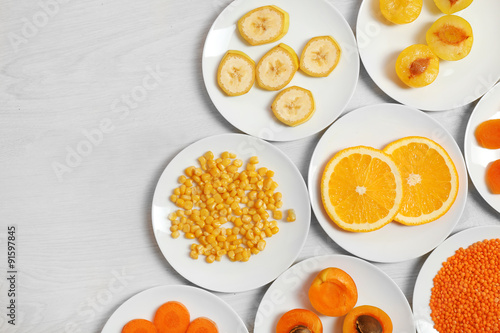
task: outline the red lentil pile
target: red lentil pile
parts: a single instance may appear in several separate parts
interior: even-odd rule
[[[441,333],[459,333],[500,332],[500,239],[478,241],[465,249],[461,248],[457,250],[453,256],[449,257],[433,280],[434,285],[432,289],[430,302],[431,316],[435,324],[434,328]]]

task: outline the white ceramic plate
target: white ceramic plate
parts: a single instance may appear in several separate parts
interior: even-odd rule
[[[393,280],[377,267],[363,260],[351,256],[337,255],[329,255],[307,259],[295,265],[281,275],[268,289],[259,306],[256,316],[254,328],[254,333],[266,333],[273,332],[280,317],[286,312],[295,308],[304,308],[315,312],[319,315],[323,325],[323,332],[341,332],[344,317],[332,317],[324,316],[315,311],[308,300],[308,289],[316,275],[323,269],[329,267],[336,267],[342,269],[352,277],[356,284],[358,293],[358,300],[356,306],[365,305],[377,306],[389,315],[393,324],[393,332],[402,333],[415,333],[415,328],[411,310],[407,300]]]
[[[492,194],[488,188],[485,181],[486,170],[489,164],[494,161],[500,159],[500,149],[493,150],[484,148],[478,145],[477,141],[474,134],[478,125],[487,120],[494,119],[500,119],[500,84],[498,84],[481,98],[471,115],[466,129],[464,142],[465,158],[471,179],[479,193],[485,200],[489,204],[497,211],[500,212],[500,195]]]
[[[220,292],[239,292],[257,288],[273,280],[294,262],[305,242],[310,224],[310,205],[306,185],[298,169],[286,155],[270,143],[251,136],[240,134],[224,134],[206,138],[196,142],[181,151],[168,165],[159,179],[153,198],[152,213],[153,230],[158,244],[163,254],[173,268],[188,280],[201,287]],[[206,263],[202,255],[197,261],[189,258],[190,246],[196,240],[188,240],[182,236],[176,239],[172,239],[170,229],[171,223],[167,218],[169,214],[178,209],[168,198],[178,185],[177,180],[185,168],[191,165],[197,165],[197,158],[209,150],[218,156],[225,151],[234,153],[246,163],[250,157],[256,155],[259,159],[258,167],[267,167],[275,172],[274,180],[280,185],[276,190],[283,194],[283,210],[294,209],[297,217],[294,223],[279,221],[280,232],[265,240],[267,244],[265,250],[257,255],[253,255],[248,262],[232,262],[225,256],[220,262]]]
[[[418,257],[432,250],[438,245],[451,233],[461,216],[465,205],[467,193],[467,175],[464,161],[459,148],[453,138],[439,123],[419,110],[410,107],[397,104],[380,104],[361,108],[347,114],[334,123],[325,133],[319,142],[312,156],[308,176],[308,183],[313,211],[319,222],[327,234],[339,245],[353,254],[368,260],[382,262],[397,262]],[[393,222],[376,231],[364,233],[355,233],[342,230],[334,224],[324,210],[321,199],[320,188],[321,177],[326,164],[338,151],[352,146],[363,145],[381,149],[391,142],[407,136],[422,136],[427,137],[435,141],[445,148],[454,162],[459,176],[459,191],[455,202],[449,211],[438,220],[427,224],[416,226],[406,226]]]
[[[156,310],[163,304],[169,301],[178,301],[184,304],[189,311],[192,319],[199,317],[207,317],[213,320],[217,325],[221,332],[249,333],[243,322],[235,311],[226,303],[218,297],[205,290],[193,287],[181,285],[167,285],[152,288],[139,293],[124,302],[110,317],[102,330],[102,333],[119,333],[127,322],[133,319],[144,319],[153,321]]]
[[[358,16],[356,33],[360,56],[367,71],[375,83],[388,95],[401,103],[425,110],[433,111],[451,109],[470,103],[481,96],[496,83],[500,76],[500,43],[492,41],[497,39],[500,28],[500,21],[497,16],[500,11],[500,2],[496,0],[487,0],[475,1],[467,8],[454,14],[464,18],[471,24],[474,36],[474,43],[470,54],[464,59],[457,61],[440,61],[440,71],[438,76],[432,84],[421,88],[410,88],[400,81],[395,72],[395,61],[401,51],[412,44],[426,44],[425,35],[427,30],[439,17],[443,16],[432,0],[424,0],[421,14],[414,22],[403,25],[390,24],[382,15],[379,8],[379,0],[363,0]]]
[[[419,333],[439,333],[433,328],[434,323],[430,316],[431,312],[430,305],[431,289],[433,286],[433,279],[441,268],[443,263],[461,247],[466,248],[476,242],[486,239],[491,239],[500,238],[500,226],[483,226],[465,230],[452,236],[447,239],[432,252],[423,265],[418,275],[415,285],[413,297],[413,306],[415,322]]]
[[[341,114],[353,94],[359,76],[359,57],[353,32],[341,14],[332,4],[325,0],[278,0],[271,2],[289,13],[290,24],[288,33],[277,42],[258,46],[250,46],[241,38],[236,26],[238,19],[253,8],[271,4],[265,0],[236,0],[223,10],[212,26],[207,36],[202,56],[203,77],[209,95],[217,109],[229,122],[241,131],[260,138],[273,141],[286,141],[299,139],[316,133],[328,126]],[[308,40],[314,36],[331,35],[337,40],[343,52],[337,66],[327,78],[315,78],[298,71],[288,86],[296,85],[310,90],[315,98],[316,110],[312,118],[305,123],[295,127],[285,126],[275,118],[270,107],[279,91],[267,91],[259,88],[256,83],[247,94],[235,97],[227,97],[217,85],[216,75],[219,64],[226,51],[230,49],[243,51],[257,63],[266,52],[279,43],[285,43],[294,49],[299,57]]]

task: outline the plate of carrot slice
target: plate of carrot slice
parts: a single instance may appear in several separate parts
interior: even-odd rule
[[[413,296],[413,309],[418,333],[459,332],[484,332],[489,331],[497,333],[500,329],[498,318],[499,309],[498,296],[500,289],[500,226],[491,225],[471,228],[455,234],[447,239],[431,253],[420,270],[415,285]]]
[[[124,302],[112,315],[102,329],[102,333],[135,333],[139,332],[148,333],[163,333],[167,332],[190,333],[200,332],[215,333],[222,332],[249,333],[239,315],[225,302],[210,292],[194,287],[182,285],[167,285],[152,288],[139,293]]]
[[[379,321],[382,327],[390,326],[393,330],[387,329],[382,332],[407,333],[414,333],[415,329],[411,308],[405,296],[395,282],[381,270],[374,265],[364,260],[352,256],[342,255],[326,255],[313,257],[297,263],[277,278],[269,288],[261,301],[255,318],[254,333],[287,332],[296,325],[305,326],[313,333],[322,332],[352,332],[347,329],[351,317],[357,313],[366,314],[375,318]],[[376,313],[385,312],[385,319]],[[378,309],[374,311],[365,309]]]
[[[465,159],[470,177],[475,187],[486,202],[498,212],[500,212],[500,149],[500,83],[497,83],[488,93],[483,96],[474,109],[471,115],[466,129],[464,143]]]

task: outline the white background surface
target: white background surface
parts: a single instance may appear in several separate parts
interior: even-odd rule
[[[17,292],[17,324],[14,328],[6,323],[5,310],[8,285],[2,277],[0,284],[0,332],[100,332],[106,321],[122,302],[139,292],[154,286],[169,284],[190,284],[173,270],[162,256],[152,233],[150,211],[154,188],[163,169],[178,152],[190,143],[211,135],[238,131],[219,114],[211,102],[204,86],[201,71],[202,46],[210,26],[230,0],[200,0],[194,1],[148,0],[141,1],[119,0],[60,1],[46,20],[37,1],[1,0],[0,60],[0,270],[3,277],[6,268],[6,230],[8,225],[17,224]],[[454,232],[477,225],[499,225],[499,214],[483,201],[471,183],[469,195],[465,211]],[[411,303],[416,276],[427,256],[395,264],[376,264],[396,282]],[[238,294],[217,294],[234,308],[252,333],[257,308],[268,286]],[[307,241],[297,260],[323,254],[346,253],[329,238],[313,217]],[[360,81],[345,113],[366,105],[393,101],[374,84],[362,65]],[[466,125],[475,103],[457,109],[428,113],[449,130],[462,149]],[[322,133],[301,140],[275,144],[294,161],[305,178],[312,152]],[[331,0],[354,29],[361,0]],[[101,126],[108,131],[89,149],[85,144],[85,131],[93,131]],[[79,148],[89,152],[86,156],[66,162],[69,152]],[[59,178],[53,167],[55,162],[69,168]],[[131,94],[141,97],[140,92],[148,92],[128,107],[122,99],[131,99]],[[164,74],[156,81],[151,79],[150,69],[159,69]],[[40,27],[29,29],[34,19]],[[55,1],[41,0],[44,5]]]

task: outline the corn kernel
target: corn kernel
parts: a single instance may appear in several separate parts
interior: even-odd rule
[[[259,160],[257,156],[253,156],[249,159],[249,163],[254,164],[258,164],[259,162]]]
[[[187,168],[184,171],[184,173],[187,175],[185,176],[191,177],[192,177],[192,176],[194,173],[195,167],[193,166],[191,166]]]
[[[214,156],[212,152],[210,151],[208,151],[203,155],[207,161],[209,160],[213,160]]]
[[[178,231],[174,231],[173,233],[172,231],[171,237],[174,238],[174,239],[179,237],[180,236],[180,232]]]

